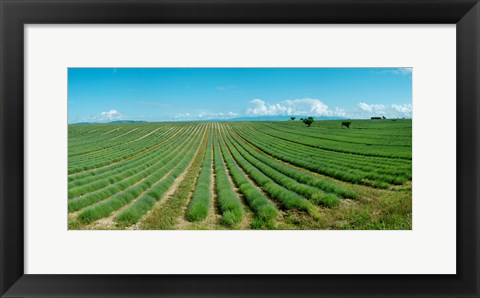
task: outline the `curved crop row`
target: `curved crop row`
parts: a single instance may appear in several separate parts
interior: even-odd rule
[[[115,155],[114,158],[106,156],[99,158],[93,159],[87,163],[75,166],[73,165],[69,166],[69,176],[74,175],[79,175],[116,164],[136,157],[152,150],[158,147],[163,143],[168,141],[171,136],[167,135],[162,137],[161,141],[153,140],[144,144],[142,144],[137,147],[131,148],[126,150],[127,152],[122,151],[119,155]],[[171,135],[174,136],[182,132],[183,128],[180,128]]]
[[[72,157],[72,161],[74,164],[81,164],[92,159],[99,160],[112,157],[119,154],[124,151],[129,150],[148,147],[167,137],[172,132],[178,129],[174,128],[166,129],[159,132],[154,130],[156,133],[151,134],[151,132],[147,133],[143,133],[140,135],[135,135],[130,138],[123,137],[114,141],[104,142],[99,146],[87,149],[83,148],[82,149],[87,151],[75,154],[69,152],[69,156]],[[146,140],[141,138],[147,136]]]
[[[209,138],[205,138],[200,145],[198,153],[193,158],[192,163],[177,186],[168,199],[158,206],[155,206],[139,221],[138,228],[144,230],[171,230],[176,228],[179,221],[183,216],[185,212],[185,207],[188,203],[193,189],[194,189],[198,174],[200,171],[205,158],[205,154],[207,149],[207,145]],[[211,124],[207,124],[208,135],[211,135]],[[211,151],[211,146],[209,150]]]
[[[204,220],[208,215],[209,207],[213,198],[211,198],[211,192],[210,185],[211,187],[212,165],[212,131],[210,130],[207,146],[207,148],[197,181],[196,182],[191,201],[187,211],[187,216],[188,220],[193,221],[197,221]]]
[[[132,163],[135,163],[149,160],[151,158],[166,147],[169,147],[170,142],[185,138],[185,135],[189,135],[197,127],[191,126],[186,129],[184,133],[180,134],[181,130],[171,134],[164,140],[158,143],[148,150],[146,150],[127,159],[114,163],[109,164],[98,168],[85,171],[80,173],[70,174],[68,178],[69,182],[69,185],[75,186],[90,182],[94,180],[101,175],[105,175],[107,176],[126,168]]]
[[[411,150],[407,150],[403,147],[397,147],[377,145],[372,145],[368,146],[366,145],[360,146],[357,144],[340,143],[337,141],[330,141],[326,139],[320,139],[306,138],[304,136],[293,133],[284,132],[272,129],[256,130],[274,137],[311,147],[331,151],[357,155],[379,157],[385,157],[395,159],[402,159],[411,160]]]
[[[92,135],[88,135],[87,142],[85,139],[77,141],[76,138],[72,138],[72,142],[68,144],[73,148],[77,145],[81,145],[82,147],[86,147],[91,144],[95,143],[99,143],[101,140],[105,141],[121,135],[128,131],[130,127],[129,127],[124,124],[95,124],[99,126],[103,126],[106,130],[101,130]]]
[[[168,131],[167,133],[158,135],[143,142],[139,142],[135,145],[125,144],[119,147],[109,148],[97,153],[92,156],[86,156],[74,157],[69,163],[69,174],[81,172],[96,168],[126,159],[151,149],[156,148],[157,144],[168,139],[170,134]]]
[[[215,177],[215,188],[218,200],[218,204],[222,213],[222,220],[224,224],[231,226],[241,221],[244,214],[244,209],[239,197],[233,188],[232,184],[228,178],[228,174],[221,154],[218,142],[218,135],[215,133],[214,140],[214,167],[216,176]]]
[[[190,150],[181,160],[177,162],[171,172],[165,176],[165,178],[155,184],[132,204],[122,211],[115,217],[115,221],[122,226],[129,226],[136,223],[153,207],[155,203],[159,201],[174,183],[176,178],[180,176],[189,166],[192,162],[194,157],[198,151],[203,140],[205,136],[205,132],[203,131],[199,133],[200,139],[200,144],[197,140],[195,144]]]
[[[227,141],[226,144],[237,164],[259,185],[273,198],[280,202],[286,209],[296,209],[306,211],[312,215],[316,216],[318,212],[317,208],[310,202],[304,198],[289,190],[275,183],[272,179],[268,177],[242,157],[233,146]]]
[[[384,174],[396,175],[401,174],[406,170],[409,170],[410,162],[399,159],[391,159],[383,157],[375,157],[359,156],[340,152],[328,151],[295,143],[287,140],[280,139],[267,135],[252,134],[252,132],[247,132],[243,129],[239,129],[250,137],[255,138],[275,147],[288,149],[289,152],[302,154],[311,156],[318,160],[338,166],[352,166],[356,169],[363,170],[370,172],[372,171]]]
[[[149,179],[156,174],[174,158],[186,150],[186,147],[190,146],[194,140],[191,138],[185,146],[171,149],[167,155],[155,163],[154,167],[148,169],[138,173],[126,179],[94,192],[88,194],[81,197],[69,200],[68,207],[69,212],[77,211],[93,204],[107,199],[117,194],[121,194],[126,191],[136,186],[136,184],[143,183],[144,180]]]
[[[330,130],[324,129],[307,129],[303,127],[288,125],[281,123],[262,122],[256,125],[260,131],[262,130],[264,125],[269,131],[272,131],[284,134],[294,134],[297,136],[302,136],[316,144],[319,141],[325,142],[324,145],[330,145],[334,147],[344,146],[344,142],[348,146],[353,143],[356,146],[351,149],[356,150],[366,145],[379,146],[396,147],[403,152],[406,152],[406,149],[411,148],[411,137],[395,135],[388,137],[374,137],[365,135],[360,131],[356,131],[355,135],[347,134],[350,130],[345,129],[340,131],[345,133],[342,135],[336,134],[332,134]]]
[[[271,228],[275,227],[276,219],[278,214],[278,210],[270,200],[257,188],[250,182],[235,161],[226,147],[225,142],[222,136],[222,142],[220,143],[221,151],[227,166],[235,184],[236,184],[242,194],[245,196],[246,200],[250,207],[255,213],[256,217],[251,226],[255,228]]]
[[[155,130],[155,126],[150,125],[148,126],[133,126],[119,135],[110,137],[99,134],[92,134],[89,139],[78,142],[76,142],[76,138],[72,138],[72,142],[70,143],[68,148],[69,156],[78,160],[84,160],[90,157],[94,157],[98,154],[102,154],[106,152],[112,152],[123,147],[128,143],[132,143],[139,139],[143,136],[148,134],[152,131],[156,131],[158,133],[151,136],[156,137],[168,131],[170,129]]]
[[[157,131],[160,129],[153,126],[137,126],[126,132],[122,134],[106,140],[100,138],[93,144],[86,145],[85,141],[79,144],[75,142],[75,139],[72,140],[71,146],[69,146],[69,157],[78,157],[88,155],[90,156],[99,152],[103,151],[103,150],[121,146],[125,144],[134,142],[139,139],[143,136],[149,134],[153,131]]]
[[[310,185],[318,188],[326,192],[334,193],[345,198],[355,199],[357,195],[354,191],[348,190],[338,185],[324,180],[307,173],[295,169],[282,163],[278,162],[274,160],[268,156],[260,153],[251,147],[252,146],[232,133],[230,136],[232,140],[233,140],[250,154],[258,160],[268,165],[274,169],[302,183]]]
[[[139,183],[120,193],[118,193],[108,199],[105,200],[81,210],[78,216],[79,221],[83,223],[89,223],[104,217],[106,217],[116,210],[124,206],[147,193],[153,196],[158,194],[163,188],[164,184],[159,185],[174,169],[179,167],[182,161],[186,157],[181,153],[174,156],[169,162]],[[184,147],[182,151],[187,150],[192,150],[198,146],[200,134],[197,134],[194,138],[193,142],[188,146]]]
[[[308,185],[302,184],[291,178],[285,175],[264,163],[256,159],[247,152],[240,146],[236,146],[232,142],[232,144],[242,157],[268,177],[274,181],[281,186],[285,188],[295,192],[303,196],[316,204],[319,204],[328,207],[333,207],[339,205],[339,199],[337,195],[330,193],[326,193],[318,189]],[[227,138],[226,140],[231,143],[230,139]]]
[[[313,171],[322,174],[351,183],[364,184],[371,185],[368,180],[372,180],[379,183],[383,183],[402,184],[409,180],[409,172],[405,170],[402,174],[386,174],[379,170],[375,170],[374,165],[367,167],[356,164],[349,163],[349,164],[335,158],[325,156],[315,155],[307,151],[302,151],[295,147],[286,145],[274,140],[268,141],[264,140],[252,135],[245,134],[241,129],[237,130],[240,136],[259,149],[272,156],[287,162]]]
[[[258,132],[254,129],[250,130],[250,129],[247,130],[245,126],[232,125],[236,131],[242,131],[242,133],[264,140],[271,140],[273,143],[287,147],[298,152],[304,152],[315,155],[317,157],[334,161],[340,164],[345,163],[349,164],[353,163],[357,166],[367,166],[371,167],[374,163],[378,169],[382,169],[386,171],[392,171],[392,173],[398,173],[399,170],[407,169],[411,162],[407,160],[398,159],[394,159],[386,157],[380,157],[356,155],[347,153],[331,151],[321,149],[300,144],[290,141],[278,138]]]
[[[95,191],[126,179],[133,175],[151,167],[155,166],[158,161],[164,158],[164,154],[168,154],[172,149],[182,144],[186,141],[187,135],[183,135],[178,138],[173,140],[168,146],[163,146],[152,156],[150,156],[146,159],[142,159],[138,161],[129,163],[118,168],[114,171],[93,176],[88,179],[83,179],[80,181],[74,181],[69,183],[68,198],[71,199]]]

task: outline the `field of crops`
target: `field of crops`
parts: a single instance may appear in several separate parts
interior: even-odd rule
[[[412,199],[412,120],[353,120],[349,129],[341,126],[341,120],[317,121],[309,128],[299,121],[121,123],[99,124],[73,124],[68,127],[68,229],[339,229],[411,229]]]

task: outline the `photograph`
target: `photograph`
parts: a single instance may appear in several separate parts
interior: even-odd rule
[[[0,298],[27,297],[111,297],[164,298],[244,297],[248,298],[367,297],[479,297],[480,220],[480,0],[379,1],[363,0],[269,1],[181,0],[105,1],[0,0],[0,52],[0,115]]]
[[[68,72],[68,166],[68,230],[412,230],[412,67],[368,68],[100,68],[69,67]]]

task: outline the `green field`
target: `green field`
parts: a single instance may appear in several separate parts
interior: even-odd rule
[[[340,120],[316,121],[308,128],[301,121],[249,122],[181,122],[86,124],[73,124],[68,126],[68,229],[178,229],[182,230],[199,229],[394,229],[412,229],[412,122],[408,119],[382,120],[353,120],[349,129],[342,127]]]

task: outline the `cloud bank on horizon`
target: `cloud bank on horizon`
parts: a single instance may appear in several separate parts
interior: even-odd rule
[[[337,107],[332,109],[318,99],[305,98],[303,99],[285,100],[279,103],[270,104],[260,99],[254,99],[249,102],[251,107],[247,108],[243,114],[232,112],[219,113],[201,112],[197,114],[186,113],[176,114],[172,115],[172,120],[183,121],[193,120],[197,121],[204,120],[224,120],[233,119],[241,117],[251,117],[254,119],[260,116],[305,116],[332,117],[356,119],[366,119],[375,116],[384,116],[388,118],[412,118],[412,104],[394,104],[390,105],[378,104],[369,104],[362,102],[358,103],[357,108],[348,112],[341,108]],[[84,120],[91,122],[107,122],[126,119],[121,113],[113,109],[112,110],[100,113]],[[140,119],[128,119],[131,120],[145,120],[144,116]]]
[[[378,104],[369,104],[362,102],[358,103],[357,109],[347,111],[344,109],[339,107],[331,108],[318,99],[305,98],[303,99],[285,100],[280,103],[270,104],[260,99],[254,99],[249,102],[254,106],[247,109],[245,114],[249,116],[279,116],[302,115],[308,116],[331,117],[356,118],[368,118],[372,116],[385,116],[390,118],[411,117],[412,115],[412,104],[394,104],[390,105]]]
[[[355,119],[363,119],[375,116],[384,116],[388,118],[412,118],[412,68],[406,68],[327,68],[302,69],[292,68],[280,69],[262,68],[210,69],[200,68],[170,69],[72,68],[69,71],[68,117],[69,123],[82,122],[107,122],[120,120],[169,121],[209,120],[227,120],[241,117],[292,116],[335,117]]]

